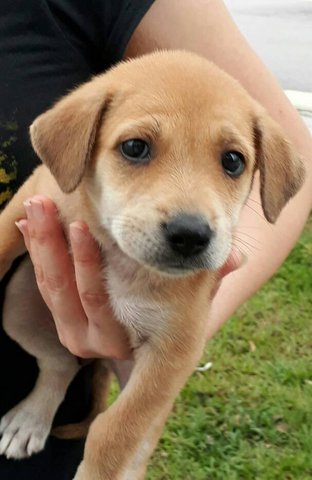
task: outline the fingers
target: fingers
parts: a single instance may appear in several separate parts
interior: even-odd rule
[[[102,273],[102,259],[100,253],[99,247],[96,242],[89,233],[87,225],[82,222],[77,221],[70,225],[69,230],[73,256],[75,273],[77,285],[79,291],[82,304],[87,317],[97,317],[99,310],[108,301],[108,297],[104,287],[104,277]]]
[[[223,278],[227,275],[242,267],[247,261],[247,257],[242,254],[239,250],[233,247],[231,251],[229,256],[223,266],[217,271],[218,278],[217,282],[211,294],[211,299],[215,296],[219,289]]]
[[[36,196],[24,203],[28,220],[21,220],[16,224],[24,235],[25,243],[32,259],[39,289],[53,316],[61,343],[74,354],[81,357],[98,357],[107,356],[124,359],[129,358],[131,354],[125,332],[122,327],[114,318],[105,289],[102,272],[102,262],[99,247],[89,232],[87,226],[81,222],[75,222],[70,228],[70,237],[74,260],[74,264],[62,229],[56,208],[51,200],[41,196]]]
[[[234,247],[233,247],[228,258],[225,263],[221,268],[219,271],[220,277],[222,278],[243,266],[247,261],[247,257],[240,251]]]
[[[76,280],[81,302],[89,322],[88,335],[90,345],[96,350],[105,351],[107,357],[129,359],[130,351],[124,329],[119,322],[117,322],[112,311],[105,286],[101,253],[98,245],[89,232],[87,225],[82,222],[74,222],[70,227],[70,237],[73,255]]]
[[[62,343],[66,343],[66,337],[70,336],[75,339],[80,328],[86,325],[86,317],[81,304],[75,281],[74,270],[57,212],[53,202],[47,198],[36,196],[24,203],[27,216],[27,231],[25,239],[34,267],[39,290],[51,311]]]

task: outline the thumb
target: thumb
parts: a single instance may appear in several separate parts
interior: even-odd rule
[[[240,268],[246,263],[248,259],[246,255],[241,252],[241,251],[234,247],[233,247],[229,256],[223,266],[218,271],[221,280],[224,276],[225,276]]]
[[[215,287],[212,291],[212,297],[214,297],[218,290],[221,284],[222,279],[227,275],[238,269],[244,265],[247,261],[247,256],[233,246],[230,254],[223,266],[217,271],[217,281]]]

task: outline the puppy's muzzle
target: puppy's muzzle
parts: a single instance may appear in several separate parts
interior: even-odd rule
[[[179,214],[172,218],[167,222],[163,224],[164,233],[166,241],[170,248],[173,254],[177,254],[186,259],[202,253],[206,250],[209,245],[213,233],[208,223],[202,218],[198,216],[189,214]]]

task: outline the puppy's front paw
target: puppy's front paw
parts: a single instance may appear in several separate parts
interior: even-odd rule
[[[0,424],[0,433],[1,437],[0,446],[0,455],[4,455],[8,458],[19,459],[26,458],[43,450],[45,443],[50,431],[50,426],[46,425],[42,422],[39,414],[29,408],[21,402],[21,403],[8,412],[5,416],[2,417]]]

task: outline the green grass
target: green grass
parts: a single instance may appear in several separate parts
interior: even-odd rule
[[[305,480],[312,479],[312,246],[312,220],[308,225],[299,242],[287,261],[273,279],[233,317],[209,345],[202,362],[212,360],[213,368],[205,373],[194,373],[178,399],[156,452],[153,457],[147,476],[148,480]]]

